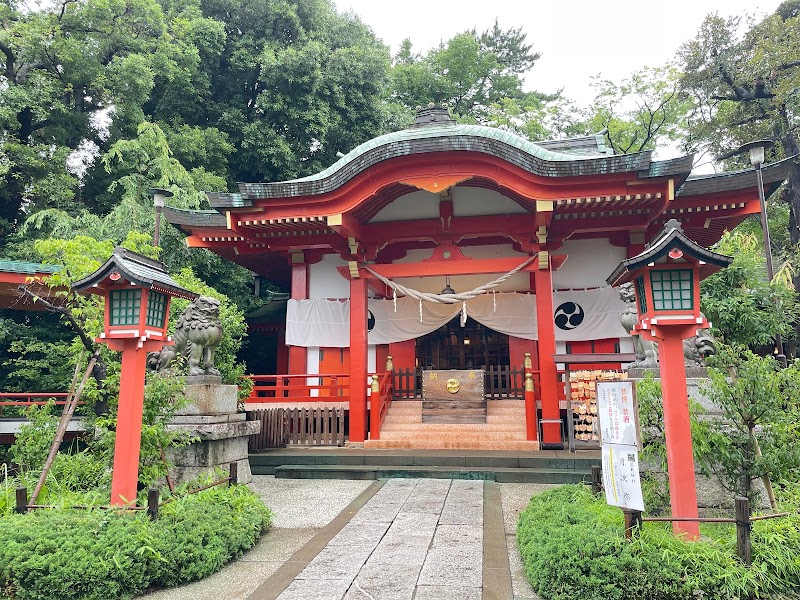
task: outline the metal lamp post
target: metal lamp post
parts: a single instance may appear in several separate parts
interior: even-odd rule
[[[165,203],[165,198],[173,196],[173,193],[169,190],[157,188],[151,188],[147,190],[149,194],[153,196],[153,201],[155,208],[156,214],[154,234],[154,246],[158,247],[160,244],[160,229],[162,210]]]
[[[765,158],[765,150],[774,146],[773,140],[764,139],[750,142],[741,146],[728,156],[740,154],[748,152],[751,164],[755,169],[757,177],[757,184],[760,203],[760,219],[764,241],[767,273],[770,283],[774,278],[774,271],[769,230],[768,226],[762,168]],[[783,350],[783,344],[781,332],[777,332],[775,336],[776,358],[781,365],[785,367],[788,363]],[[779,310],[777,304],[775,310]]]

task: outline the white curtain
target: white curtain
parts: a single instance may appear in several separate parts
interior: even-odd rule
[[[624,337],[628,336],[618,318],[624,306],[614,288],[603,288],[587,291],[554,293],[555,331],[557,341],[576,341]],[[368,340],[369,344],[387,344],[417,338],[434,331],[458,315],[462,310],[462,303],[450,305],[422,302],[422,320],[419,301],[404,297],[397,299],[396,308],[393,300],[369,300],[368,307],[374,321]],[[349,301],[312,299],[308,300],[289,300],[287,307],[286,344],[296,346],[349,347]],[[466,302],[467,315],[490,329],[515,337],[532,340],[538,339],[535,295],[515,293],[488,293]]]

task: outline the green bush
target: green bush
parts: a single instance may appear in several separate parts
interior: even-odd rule
[[[755,522],[752,531],[753,565],[747,568],[736,556],[735,527],[713,529],[722,532],[717,539],[704,539],[696,543],[685,542],[673,536],[669,524],[646,523],[638,539],[631,542],[625,541],[622,510],[608,506],[583,486],[563,486],[534,497],[520,517],[517,528],[517,538],[527,576],[537,594],[548,600],[610,600],[634,598],[638,600],[695,600],[702,598],[733,600],[753,596],[763,598],[800,594],[800,515]]]
[[[271,513],[246,486],[218,487],[183,497],[163,506],[157,521],[151,522],[144,513],[102,510],[36,510],[23,515],[11,515],[0,518],[0,591],[7,597],[22,600],[69,600],[73,599],[104,600],[133,597],[152,587],[166,587],[197,580],[210,574],[254,544],[262,532],[270,526]]]

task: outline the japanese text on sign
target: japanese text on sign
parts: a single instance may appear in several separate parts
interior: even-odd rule
[[[638,440],[634,404],[633,383],[629,381],[619,381],[617,382],[600,382],[597,386],[598,412],[601,438],[602,443],[621,444],[633,446],[638,446]]]
[[[644,505],[639,476],[638,453],[635,447],[623,445],[604,443],[602,449],[602,468],[604,488],[607,504],[625,509],[644,511]]]

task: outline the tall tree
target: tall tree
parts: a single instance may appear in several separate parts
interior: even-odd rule
[[[628,153],[657,149],[661,142],[673,142],[683,141],[686,128],[686,121],[693,108],[693,100],[679,89],[679,73],[673,65],[667,65],[657,68],[645,68],[635,72],[619,83],[598,77],[593,83],[596,94],[595,100],[589,108],[583,111],[586,133],[604,131],[609,146],[617,153]]]
[[[431,103],[446,103],[456,117],[462,120],[484,123],[498,118],[498,112],[502,112],[502,104],[511,100],[510,111],[526,111],[555,96],[524,90],[524,76],[541,56],[527,40],[522,28],[502,29],[496,21],[493,27],[480,34],[474,29],[460,33],[426,54],[414,54],[410,40],[405,40],[396,56],[392,70],[391,99],[405,110],[408,119],[415,106]]]
[[[799,154],[798,134],[800,99],[796,91],[800,82],[800,0],[787,0],[771,15],[758,23],[737,17],[724,18],[715,13],[707,16],[696,37],[682,46],[679,55],[683,68],[682,87],[696,99],[697,109],[690,124],[691,141],[717,154],[733,149],[745,142],[763,138],[773,139],[778,143],[769,160]],[[795,159],[790,171],[788,184],[781,193],[781,199],[789,205],[789,243],[795,247],[800,240],[800,164]],[[746,157],[735,157],[730,162],[741,167],[749,165]],[[776,248],[784,256],[787,248]]]
[[[45,207],[74,211],[84,206],[106,213],[113,204],[113,195],[107,194],[108,176],[95,160],[119,138],[132,135],[144,117],[143,105],[149,100],[157,76],[177,79],[186,62],[185,56],[199,54],[182,30],[193,29],[186,17],[167,23],[162,7],[154,0],[61,0],[40,10],[25,10],[10,0],[0,3],[0,51],[4,60],[0,83],[0,165],[0,233],[7,233],[27,215]]]
[[[223,36],[199,49],[203,59],[188,88],[179,80],[158,79],[148,109],[151,120],[161,123],[180,159],[187,140],[202,135],[210,148],[225,155],[229,182],[287,179],[316,172],[335,162],[337,151],[345,151],[384,131],[385,111],[382,100],[389,63],[388,50],[356,16],[337,14],[329,0],[201,0],[202,16],[224,26]]]

